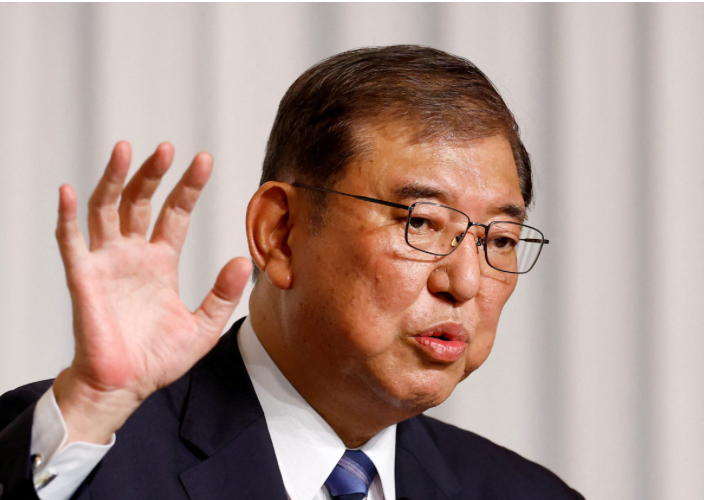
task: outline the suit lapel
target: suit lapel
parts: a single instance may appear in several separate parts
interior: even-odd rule
[[[395,478],[396,482],[397,497],[412,500],[445,500],[454,498],[462,491],[462,487],[427,430],[418,418],[413,418],[398,424],[397,429],[396,462]]]
[[[222,338],[216,347],[194,368],[186,410],[182,422],[180,435],[204,460],[199,464],[181,473],[179,477],[191,500],[230,500],[240,498],[264,498],[274,500],[286,500],[287,497],[262,409],[258,401],[237,346],[237,332],[241,324],[241,319]]]
[[[240,354],[237,342],[237,332],[241,324],[241,319],[222,338],[216,347],[193,369],[187,404],[182,422],[180,436],[203,461],[178,475],[191,500],[232,500],[240,498],[264,498],[268,500],[286,500],[287,496],[265,419]],[[412,418],[397,425],[396,480],[397,498],[405,497],[411,500],[448,500],[457,496],[463,489],[420,418]]]

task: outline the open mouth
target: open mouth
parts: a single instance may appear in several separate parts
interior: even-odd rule
[[[462,325],[455,323],[445,323],[431,328],[413,337],[412,338],[422,351],[434,361],[448,363],[454,362],[462,358],[467,347],[469,337],[467,332]]]

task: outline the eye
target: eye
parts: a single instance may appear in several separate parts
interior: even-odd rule
[[[489,243],[493,248],[500,249],[511,249],[517,245],[517,241],[513,238],[506,236],[500,236],[491,239]]]
[[[430,220],[422,217],[411,217],[408,222],[409,226],[413,228],[414,229],[429,229],[428,224],[429,226]]]

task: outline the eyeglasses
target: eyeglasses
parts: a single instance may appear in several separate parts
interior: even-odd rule
[[[484,229],[484,238],[476,237],[475,243],[479,247],[483,247],[487,264],[492,268],[502,272],[514,274],[525,274],[533,268],[541,252],[543,245],[550,243],[538,229],[519,223],[508,221],[494,221],[487,225],[472,222],[466,214],[450,207],[430,202],[416,202],[410,206],[373,198],[345,193],[329,189],[293,183],[297,187],[338,194],[359,200],[378,204],[408,211],[405,232],[405,239],[408,245],[416,250],[432,255],[445,256],[455,251],[464,240],[470,228],[476,226]]]

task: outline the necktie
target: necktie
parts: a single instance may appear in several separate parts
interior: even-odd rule
[[[347,450],[334,469],[328,478],[325,484],[328,488],[334,500],[363,500],[367,495],[369,487],[377,474],[376,468],[372,462],[362,451],[354,450]]]

